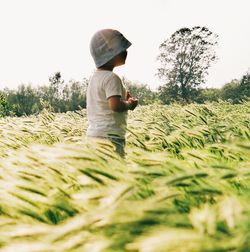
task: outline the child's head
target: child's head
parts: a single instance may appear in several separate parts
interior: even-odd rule
[[[124,64],[126,59],[127,53],[127,49],[131,44],[119,31],[110,29],[105,29],[99,31],[95,33],[91,40],[90,47],[90,51],[95,63],[97,68],[101,67],[108,63],[108,64],[112,64],[114,66],[118,66]]]

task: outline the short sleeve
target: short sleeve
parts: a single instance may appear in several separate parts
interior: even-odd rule
[[[122,82],[120,78],[116,75],[114,73],[106,79],[103,86],[105,93],[107,99],[112,96],[121,96],[122,98]]]

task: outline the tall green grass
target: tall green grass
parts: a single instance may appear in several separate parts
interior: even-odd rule
[[[108,142],[102,141],[92,143],[85,136],[87,123],[86,118],[86,111],[70,112],[63,114],[55,114],[45,111],[36,116],[17,118],[0,118],[0,251],[50,252],[57,251],[139,251],[144,252],[187,251],[250,251],[250,106],[249,102],[237,105],[221,102],[202,105],[191,104],[183,107],[176,105],[169,106],[153,105],[139,107],[129,115],[126,155],[125,161],[116,155],[113,146]]]

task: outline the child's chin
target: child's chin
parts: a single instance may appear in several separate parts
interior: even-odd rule
[[[125,62],[121,62],[117,64],[116,67],[121,66],[125,64]]]

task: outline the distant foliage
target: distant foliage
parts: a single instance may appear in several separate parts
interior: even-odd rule
[[[125,78],[123,78],[123,83],[125,84],[126,88],[131,94],[133,96],[137,97],[140,105],[146,105],[151,104],[155,102],[159,102],[158,96],[157,92],[152,91],[146,84],[140,84],[142,83],[137,84],[132,82]]]
[[[243,77],[241,80],[240,85],[240,96],[243,97],[250,97],[250,72],[247,72]]]
[[[233,80],[230,82],[224,85],[221,90],[221,98],[224,100],[231,101],[229,102],[235,103],[239,103],[247,99],[249,99],[250,95],[250,74],[248,71],[242,78],[241,80]]]
[[[221,98],[224,100],[226,100],[234,102],[238,102],[240,97],[239,98],[240,81],[239,81],[235,79],[228,83],[227,83],[222,87],[221,92]]]
[[[44,109],[53,112],[60,112],[75,111],[86,107],[86,94],[88,83],[88,79],[84,78],[80,81],[71,80],[67,83],[62,79],[61,74],[58,72],[49,78],[49,82],[48,85],[38,86],[24,85],[26,84],[19,85],[17,89],[12,89],[6,88],[0,92],[0,117],[7,116],[21,116],[34,114],[38,114]],[[229,102],[234,104],[242,102],[249,99],[250,95],[250,73],[248,72],[239,80],[235,79],[230,82],[225,84],[222,88],[190,88],[188,92],[188,101],[198,103],[215,102],[220,100]],[[123,82],[130,93],[139,99],[139,105],[147,105],[155,103],[160,104],[167,104],[178,103],[182,104],[187,102],[182,98],[181,89],[176,85],[164,85],[159,87],[158,91],[151,90],[147,84],[135,83],[123,77]]]
[[[2,100],[1,114],[6,115],[10,114],[18,116],[27,115],[38,113],[45,108],[50,110],[54,112],[62,112],[79,110],[81,108],[86,108],[86,91],[88,83],[88,79],[84,78],[81,82],[72,80],[67,83],[62,79],[60,72],[56,72],[53,76],[49,77],[49,81],[48,85],[39,86],[37,87],[29,85],[20,84],[16,90],[6,88],[2,91],[2,95],[5,100]]]
[[[67,83],[63,80],[60,72],[56,72],[55,74],[49,77],[49,81],[47,85],[39,86],[23,85],[25,84],[19,85],[17,89],[10,89],[6,88],[2,91],[0,99],[0,116],[13,115],[20,116],[40,113],[44,108],[52,112],[62,112],[78,110],[82,108],[86,108],[86,93],[89,80],[84,78],[80,81],[71,80]],[[123,81],[126,87],[133,96],[138,97],[140,105],[147,105],[155,102],[159,102],[158,93],[153,91],[145,84],[136,84],[123,77]]]
[[[189,101],[198,103],[215,102],[220,100],[229,102],[234,104],[241,103],[246,100],[249,100],[250,96],[250,74],[248,71],[240,80],[234,79],[224,85],[220,88],[194,88],[189,90]],[[159,98],[163,104],[182,103],[182,100],[179,93],[180,89],[176,86],[170,86],[164,85],[159,87],[158,94]]]
[[[4,93],[0,93],[0,117],[8,115],[8,104]]]
[[[222,98],[220,97],[221,91],[221,89],[217,88],[206,88],[198,90],[200,91],[198,96],[193,99],[199,103],[210,102],[218,101]]]

